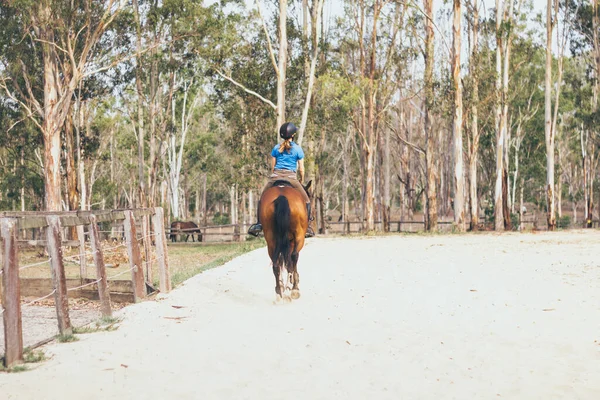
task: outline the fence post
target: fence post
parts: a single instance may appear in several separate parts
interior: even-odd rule
[[[147,281],[152,282],[152,274],[151,270],[152,268],[151,251],[150,228],[150,219],[148,215],[144,215],[142,218],[142,241],[144,249],[145,259],[146,273]]]
[[[79,225],[75,228],[77,229],[77,234],[79,242],[79,251],[80,273],[80,277],[82,281],[86,279],[87,275],[87,262],[85,254],[85,233],[83,225]]]
[[[90,215],[90,226],[89,224],[90,241],[94,262],[96,269],[97,284],[102,316],[106,317],[110,317],[112,314],[110,297],[106,275],[106,271],[97,224],[95,215]]]
[[[72,335],[72,329],[69,314],[66,279],[62,254],[62,243],[60,219],[59,216],[54,215],[45,217],[48,223],[47,232],[47,250],[50,257],[51,268],[54,290],[55,305],[57,313],[59,333],[63,335]]]
[[[233,241],[237,242],[241,241],[240,230],[240,226],[237,220],[233,227]]]
[[[155,235],[155,240],[157,259],[159,270],[159,287],[160,291],[165,293],[170,291],[172,287],[171,283],[169,267],[168,253],[166,245],[166,240],[164,224],[164,218],[163,209],[160,207],[155,207],[153,217],[152,217]]]
[[[137,241],[137,236],[134,216],[132,211],[127,210],[123,212],[125,216],[124,223],[124,229],[127,245],[130,264],[132,271],[132,279],[134,299],[135,303],[141,301],[146,295],[146,291],[143,270],[139,245]]]
[[[2,260],[3,267],[2,280],[2,305],[4,309],[3,313],[4,333],[5,355],[4,363],[6,367],[22,363],[23,359],[23,345],[20,294],[20,288],[18,258],[16,235],[16,224],[17,220],[14,218],[1,218],[2,251],[3,255]]]

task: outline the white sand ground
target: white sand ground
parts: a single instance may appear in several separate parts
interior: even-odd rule
[[[59,333],[56,310],[54,306],[30,306],[23,305],[21,309],[22,317],[23,341],[25,347],[35,345],[42,341],[47,340],[55,336]],[[71,324],[75,327],[80,327],[98,320],[101,316],[101,312],[96,309],[74,309],[70,308],[69,313]],[[0,355],[4,354],[5,350],[3,320],[0,316]],[[0,394],[0,400],[2,399]]]
[[[301,299],[290,304],[274,306],[274,281],[264,248],[193,278],[159,301],[133,305],[118,312],[124,319],[118,331],[82,335],[80,342],[48,345],[43,349],[52,357],[34,370],[17,374],[0,374],[0,399],[7,399],[275,399],[600,399],[600,232],[446,236],[402,236],[362,239],[312,239],[300,255]]]

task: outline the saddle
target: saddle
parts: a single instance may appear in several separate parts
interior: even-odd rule
[[[289,181],[285,180],[276,180],[273,184],[272,186],[275,187],[293,187],[293,186]]]

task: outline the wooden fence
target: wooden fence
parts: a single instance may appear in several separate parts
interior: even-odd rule
[[[200,226],[198,228],[188,229],[182,229],[181,232],[201,230],[202,242],[233,242],[244,241],[248,237],[246,231],[251,224],[228,224],[224,225]],[[339,221],[326,221],[326,230],[325,234],[355,234],[364,232],[362,221],[351,221],[347,222]],[[390,222],[390,232],[421,232],[425,230],[424,222],[421,218],[420,220],[396,220]],[[522,223],[513,220],[513,226],[517,229],[520,225],[522,230],[546,230],[546,222],[544,218],[532,213],[524,217]],[[454,221],[449,217],[440,217],[438,220],[438,231],[443,232],[452,232]],[[485,216],[480,216],[478,230],[494,230],[494,222],[486,222]],[[577,229],[586,227],[586,221],[578,221],[578,223],[573,223],[568,227],[561,227],[566,229],[570,228]],[[380,221],[375,221],[376,230],[383,231],[383,223]],[[600,227],[600,221],[595,220],[591,223],[594,228]],[[325,233],[320,232],[321,226],[317,227],[315,223],[315,231],[320,235]],[[171,230],[166,227],[166,234],[170,237]],[[470,221],[466,221],[467,227]]]
[[[109,221],[123,221],[128,256],[131,275],[134,301],[141,301],[146,295],[146,284],[136,229],[136,219],[140,220],[143,233],[142,238],[146,255],[147,278],[151,281],[150,254],[153,235],[159,274],[159,287],[162,292],[171,291],[171,283],[164,225],[163,208],[148,209],[55,212],[0,212],[0,234],[2,254],[1,285],[2,308],[0,312],[3,316],[5,348],[4,365],[8,367],[23,362],[23,340],[21,306],[21,290],[19,270],[29,266],[19,266],[17,232],[22,229],[37,228],[46,228],[46,246],[49,256],[53,289],[45,298],[53,295],[58,321],[59,334],[66,335],[73,333],[69,315],[67,291],[88,286],[96,285],[101,306],[100,309],[103,316],[111,316],[111,299],[109,291],[103,252],[97,223]],[[75,288],[68,288],[64,269],[62,230],[66,227],[74,227],[78,230],[81,285]],[[96,280],[87,280],[84,226],[88,226],[88,234],[94,261]],[[151,216],[155,233],[150,234],[149,225]]]
[[[185,240],[185,236],[189,233],[199,230],[201,233],[202,242],[208,243],[233,242],[244,241],[247,236],[247,230],[251,224],[248,223],[244,224],[230,224],[206,226],[199,226],[198,228],[180,229],[171,231],[170,227],[164,230],[168,238],[172,233],[175,234],[182,233],[183,239],[180,237],[176,239],[179,241]]]
[[[251,224],[228,224],[224,225],[202,226],[196,228],[173,231],[173,233],[183,233],[201,230],[202,241],[206,243],[217,242],[234,242],[243,241],[248,237],[246,231]],[[364,232],[363,223],[359,221],[340,222],[326,221],[326,234],[354,234]],[[424,221],[422,220],[402,220],[390,221],[390,232],[421,232],[425,230]],[[454,222],[449,218],[443,217],[438,219],[438,231],[444,232],[448,232],[452,231]],[[538,229],[538,219],[532,216],[523,219],[523,229]],[[493,223],[485,223],[485,216],[480,216],[479,230],[493,230]],[[383,231],[383,223],[380,221],[375,221],[376,230]],[[168,238],[171,233],[170,229],[166,227],[166,234]],[[320,235],[324,232],[319,232],[320,226],[316,230]]]

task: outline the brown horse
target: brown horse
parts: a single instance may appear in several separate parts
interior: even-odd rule
[[[269,256],[272,262],[276,285],[275,289],[276,295],[276,302],[287,301],[300,298],[299,286],[299,275],[297,271],[297,264],[300,252],[304,245],[306,231],[308,227],[306,204],[302,195],[285,181],[281,181],[264,191],[261,197],[259,211],[265,239],[267,243]],[[306,185],[305,190],[310,187],[311,181]]]
[[[202,233],[197,224],[191,221],[175,221],[171,223],[170,236],[171,242],[176,242],[177,235],[186,235],[185,241],[186,243],[190,235],[195,242],[194,235],[195,233],[197,236],[198,242],[202,242]]]

